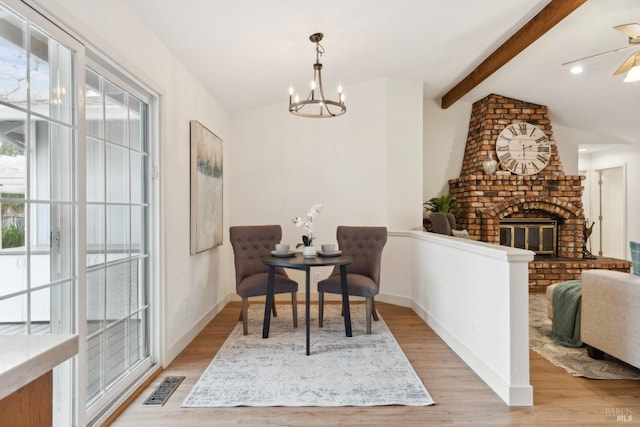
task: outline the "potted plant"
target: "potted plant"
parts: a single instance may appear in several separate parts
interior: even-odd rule
[[[434,197],[423,203],[423,207],[426,215],[423,219],[423,229],[427,231],[433,231],[431,221],[428,215],[432,212],[450,213],[454,215],[458,212],[458,202],[456,198],[450,194],[446,194],[438,197]]]
[[[434,212],[452,213],[455,215],[458,211],[458,202],[456,198],[450,194],[446,194],[438,197],[434,197],[429,200],[424,202],[423,205],[425,211]]]

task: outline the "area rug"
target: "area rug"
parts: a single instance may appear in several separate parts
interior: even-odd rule
[[[529,344],[531,349],[545,358],[573,375],[594,379],[623,379],[640,380],[640,370],[605,354],[605,358],[601,360],[596,360],[589,357],[585,347],[573,348],[556,345],[548,335],[551,330],[552,323],[547,314],[547,301],[544,294],[530,294]]]
[[[427,406],[435,403],[383,320],[372,321],[372,335],[365,335],[364,304],[351,304],[353,338],[346,337],[339,304],[325,304],[324,328],[317,327],[317,305],[312,306],[310,356],[305,355],[304,305],[299,307],[299,328],[292,327],[291,305],[277,305],[278,317],[272,318],[269,339],[262,339],[263,305],[250,305],[249,310],[249,335],[243,336],[241,322],[239,322],[183,402],[182,407],[287,406],[367,406],[388,405]]]

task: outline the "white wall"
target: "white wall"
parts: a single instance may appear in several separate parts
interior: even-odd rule
[[[596,201],[597,179],[594,171],[615,167],[624,166],[626,171],[626,207],[625,211],[627,236],[625,259],[630,260],[629,241],[640,241],[640,223],[637,219],[640,208],[640,145],[621,145],[611,149],[580,156],[580,169],[587,171],[589,178],[585,185],[589,186],[584,191],[590,195],[589,209],[585,215],[595,221],[598,214]],[[592,235],[592,245],[595,253],[597,245],[597,222]]]
[[[423,201],[449,193],[448,180],[459,177],[465,150],[472,104],[459,101],[447,109],[441,109],[439,100],[424,100],[424,140]]]
[[[316,243],[335,242],[335,230],[338,225],[380,225],[392,228],[409,229],[421,226],[422,168],[422,85],[416,82],[390,78],[381,78],[345,87],[348,113],[339,117],[327,119],[311,119],[294,116],[287,112],[285,95],[281,103],[235,114],[230,118],[234,142],[228,146],[233,167],[230,173],[231,191],[226,199],[230,204],[230,225],[263,224],[281,224],[283,231],[283,241],[294,246],[301,241],[302,230],[292,224],[291,219],[296,216],[303,216],[312,204],[321,203],[325,209],[314,220]],[[304,279],[301,273],[293,271],[290,275],[302,284]],[[331,269],[319,270],[323,278]]]
[[[563,170],[566,175],[578,175],[578,146],[586,140],[588,133],[558,125],[554,125],[552,117],[551,122],[554,137],[558,151],[558,154],[563,167]]]
[[[163,303],[159,317],[164,335],[161,363],[167,365],[226,301],[233,290],[232,280],[233,271],[229,266],[229,252],[226,246],[192,256],[190,255],[189,232],[190,221],[189,198],[190,173],[189,152],[189,120],[196,119],[224,140],[225,166],[229,165],[226,155],[231,139],[228,114],[195,78],[175,58],[135,14],[125,2],[118,0],[103,2],[79,0],[33,0],[37,7],[103,52],[128,72],[160,95],[160,182],[162,250],[161,266],[163,277],[161,288]],[[224,214],[225,222],[230,217],[227,203]],[[228,182],[224,182],[224,193],[230,194]]]
[[[280,224],[283,230],[283,241],[293,245],[301,241],[302,230],[292,224],[291,219],[296,216],[303,216],[312,204],[321,203],[325,209],[314,220],[316,244],[336,241],[335,234],[337,225],[378,225],[409,230],[421,226],[422,180],[422,84],[401,79],[381,78],[346,87],[347,113],[340,117],[325,119],[302,118],[288,113],[285,92],[281,103],[232,115],[231,122],[233,141],[229,146],[232,168],[229,177],[231,188],[226,199],[231,205],[229,225]],[[301,277],[292,272],[291,276],[303,283]]]

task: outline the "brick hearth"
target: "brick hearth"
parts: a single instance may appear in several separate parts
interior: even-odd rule
[[[630,273],[631,261],[602,257],[595,259],[568,259],[554,258],[538,259],[529,263],[529,282],[531,291],[543,291],[549,285],[560,282],[570,280],[580,279],[581,271],[589,269],[605,269]]]

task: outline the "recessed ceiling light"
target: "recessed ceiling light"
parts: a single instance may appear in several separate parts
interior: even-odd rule
[[[583,72],[584,70],[584,69],[582,66],[578,65],[575,66],[574,66],[570,69],[571,73],[575,74],[579,74]]]
[[[585,148],[579,148],[579,150],[577,151],[582,152],[587,152],[587,149]]]

